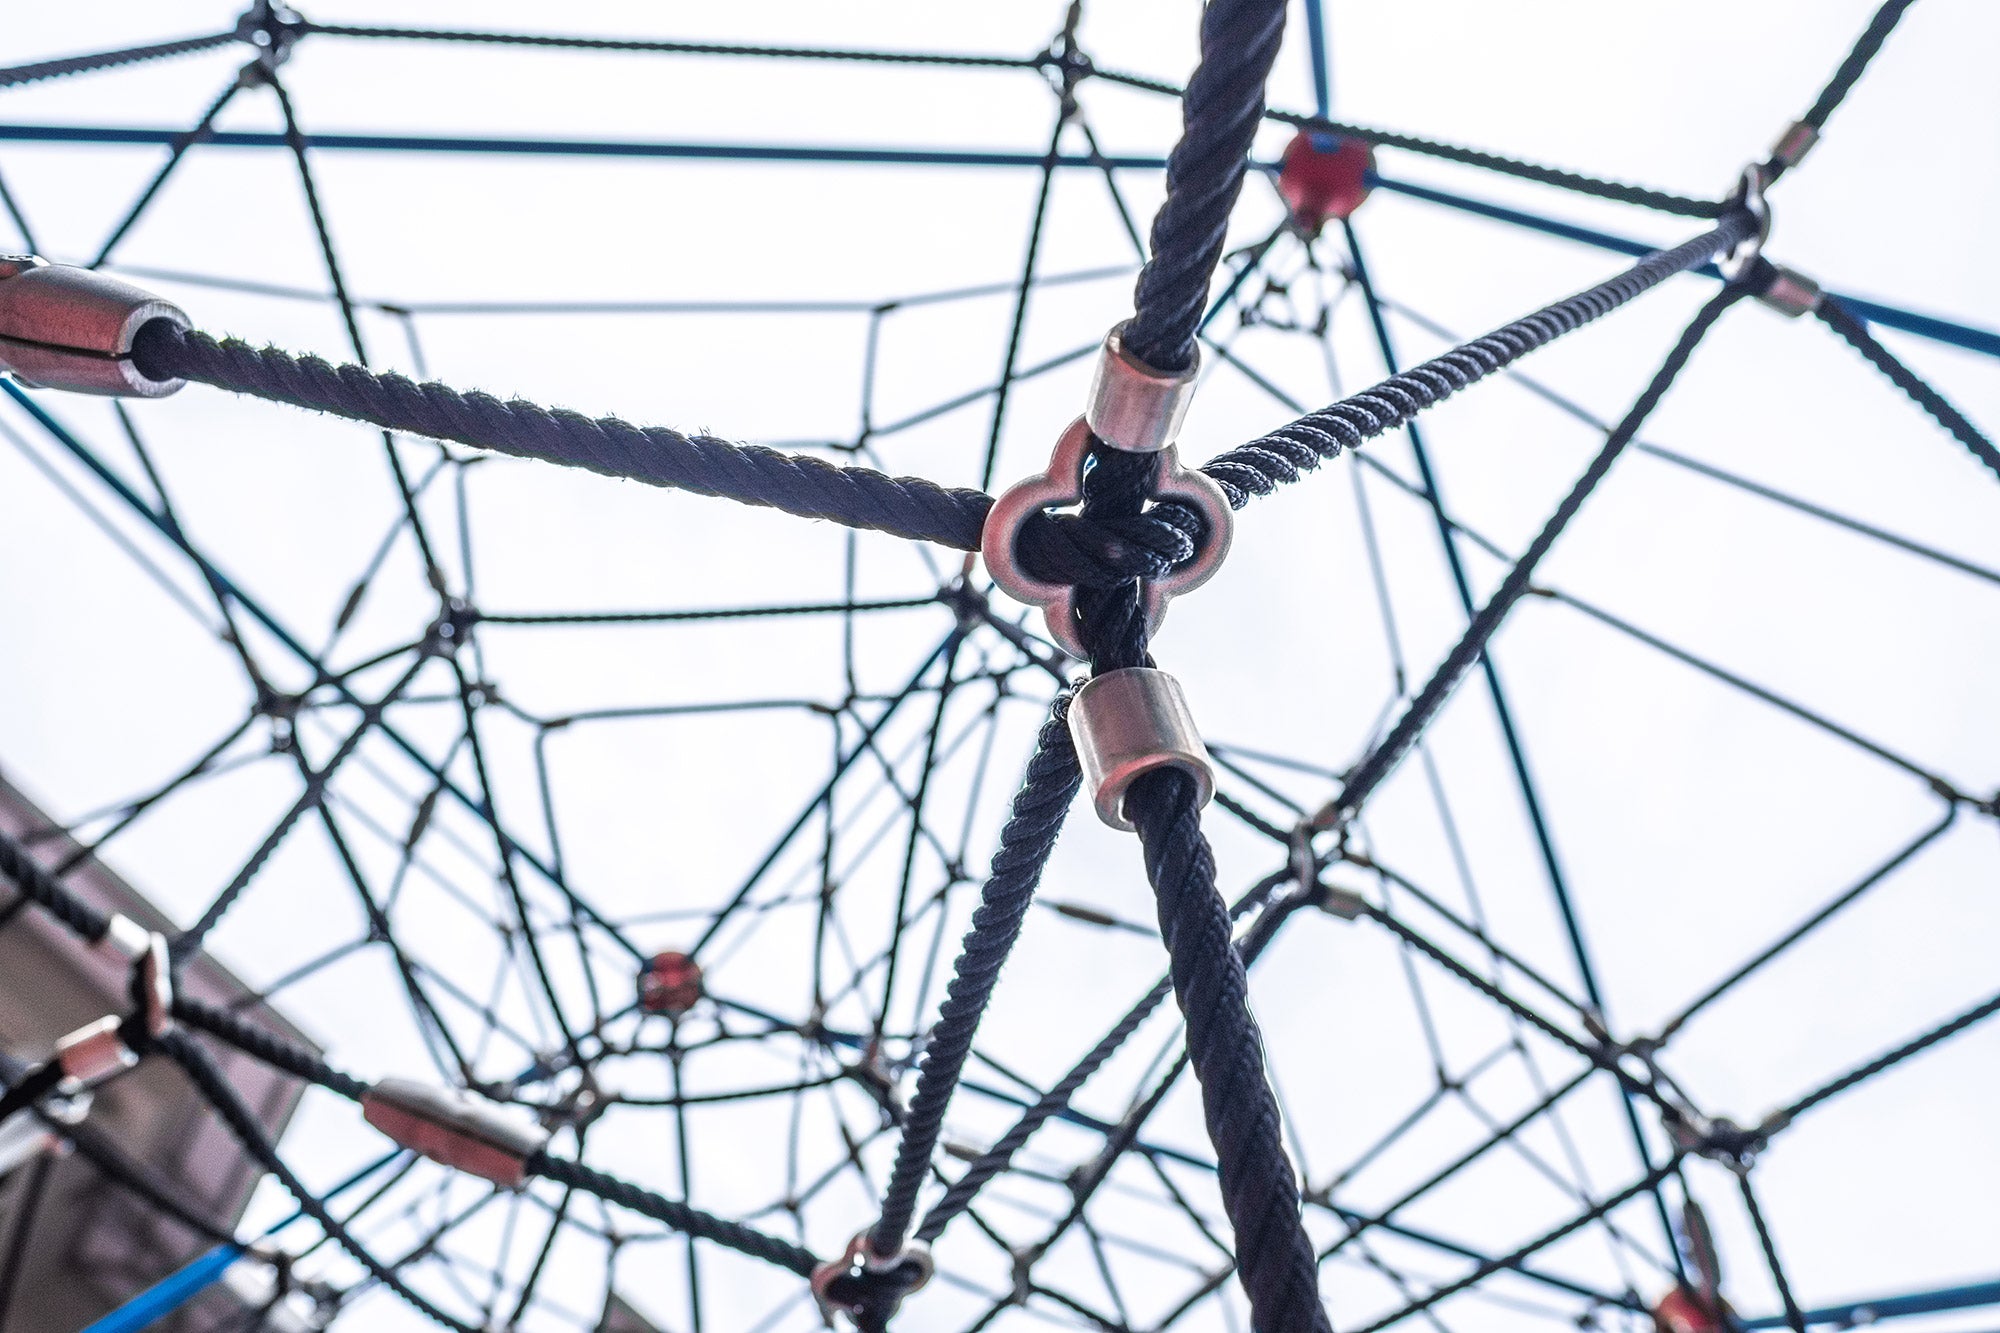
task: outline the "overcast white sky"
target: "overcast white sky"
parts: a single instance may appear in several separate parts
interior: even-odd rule
[[[1732,967],[1942,818],[1926,784],[1554,601],[1529,600],[1495,649],[1619,1034],[1647,1033]],[[351,288],[368,301],[876,300],[1017,279],[1037,181],[1034,171],[322,152],[314,165]],[[2000,787],[2000,582],[1943,568],[1637,453],[1624,459],[1539,578],[1985,795]],[[1874,7],[1870,2],[1329,5],[1335,115],[1690,194],[1717,195],[1814,96]],[[239,722],[250,698],[197,578],[12,403],[0,404],[0,766],[60,815],[75,816],[155,787]],[[312,38],[283,72],[307,130],[1043,150],[1055,105],[1035,73],[552,52]],[[1776,190],[1772,255],[1836,288],[1991,328],[2000,322],[1992,227],[2000,187],[2000,11],[1974,0],[1923,0],[1904,21],[1809,161]],[[1801,1301],[1810,1307],[2000,1274],[2000,1029],[1979,1030],[1803,1120],[1761,1162],[1755,1178]],[[1746,1121],[1993,993],[2000,949],[2000,856],[1993,820],[1967,811],[1879,889],[1678,1036],[1667,1066],[1702,1107]],[[493,315],[364,313],[376,362],[583,411],[792,445],[853,441],[861,419],[866,315]],[[1349,460],[1243,512],[1227,569],[1175,610],[1156,647],[1212,739],[1338,772],[1357,758],[1396,691]],[[1714,332],[1643,438],[1984,566],[2000,569],[2000,483],[1822,326],[1744,307]],[[514,461],[464,471],[473,568],[466,569],[449,475],[424,496],[449,579],[488,612],[748,605],[839,599],[846,535],[829,526]],[[715,907],[827,774],[828,724],[797,709],[571,727],[548,740],[569,879],[615,920]],[[399,511],[370,432],[198,387],[132,410],[192,538],[276,616],[318,645]],[[1402,957],[1381,930],[1312,915],[1287,929],[1253,988],[1309,1182],[1321,1186],[1435,1086]],[[484,630],[484,674],[528,713],[756,699],[841,701],[838,623],[783,619],[663,630]],[[1475,887],[1496,938],[1570,989],[1578,984],[1483,687],[1469,681],[1436,730],[1431,755],[1464,849],[1461,870],[1422,763],[1401,772],[1366,821],[1370,852],[1462,909]],[[1060,27],[1063,5],[323,5],[315,20],[1032,54]],[[1379,192],[1356,222],[1383,297],[1467,337],[1616,271],[1618,257]],[[120,264],[325,292],[326,273],[286,154],[207,147],[193,154],[116,255]],[[1425,419],[1442,492],[1465,525],[1518,551],[1597,446],[1592,432],[1513,384],[1489,383]],[[981,1042],[1029,1080],[1054,1079],[1159,975],[1157,940],[1034,915]],[[298,791],[290,762],[268,758],[191,788],[119,840],[108,861],[191,920]],[[323,834],[289,840],[213,943],[252,982],[271,982],[362,924]],[[1011,296],[904,309],[882,322],[872,411],[879,425],[990,384],[1000,371]],[[0,169],[50,259],[86,260],[161,159],[161,149],[3,144]],[[189,126],[242,62],[237,49],[0,92],[5,123]],[[1603,417],[1620,415],[1712,284],[1684,277],[1523,367]],[[494,935],[444,884],[492,909],[491,846],[463,813],[440,807],[427,880],[397,910],[410,946],[477,995],[493,984]],[[358,1075],[430,1070],[381,952],[363,951],[287,993],[284,1009]],[[1407,672],[1420,679],[1463,627],[1428,510],[1373,474],[1366,489]],[[1525,1158],[1502,1155],[1407,1213],[1409,1224],[1502,1252],[1576,1211]],[[10,13],[3,63],[186,34],[230,23],[230,5],[118,3]],[[782,1193],[783,1104],[691,1116],[694,1200],[745,1213]],[[1193,64],[1196,6],[1087,0],[1081,42],[1101,65],[1179,82]],[[206,330],[347,356],[332,305],[147,277]],[[1382,173],[1666,244],[1698,226],[1384,150]],[[989,780],[975,802],[976,736],[939,778],[939,809],[971,807],[972,875],[983,865],[1049,684],[1024,673],[999,711]],[[1045,893],[1143,923],[1152,912],[1134,844],[1076,812]],[[716,991],[799,1015],[811,918],[772,911],[710,968]],[[1059,175],[1039,263],[1046,274],[1131,265],[1134,251],[1097,173]],[[1191,1285],[1171,1264],[1116,1248],[1117,1300],[1076,1243],[1050,1256],[1054,1284],[1150,1327]],[[371,739],[336,794],[389,833],[358,853],[385,885],[422,785],[407,758]],[[878,466],[975,486],[991,416],[984,400],[878,442]],[[335,657],[346,665],[414,638],[436,607],[402,538]],[[1130,310],[1128,277],[1038,291],[1021,363],[1083,347]],[[1284,406],[1213,357],[1182,450],[1199,460],[1290,418]],[[1084,360],[1014,392],[996,475],[1032,473],[1083,398]],[[1349,1207],[1380,1207],[1470,1142],[1479,1125],[1461,1106],[1343,1187]],[[312,1182],[331,1183],[381,1147],[348,1105],[313,1096],[286,1147]],[[862,692],[893,691],[950,626],[930,607],[865,621],[856,651]],[[684,1189],[664,1112],[608,1116],[589,1160],[673,1195]],[[1109,153],[1163,154],[1178,129],[1172,101],[1090,82],[1082,109]],[[1777,1301],[1728,1175],[1695,1163],[1739,1310],[1771,1313]],[[1979,422],[2000,427],[2000,362],[1886,332],[1883,339]],[[747,1329],[796,1294],[788,1279],[727,1258],[706,1258],[704,1328]],[[528,1328],[573,1328],[603,1303],[604,1246],[562,1243]],[[1317,406],[1336,392],[1316,339],[1260,327],[1234,346],[1284,392]],[[1213,1262],[1136,1165],[1092,1214],[1104,1226]],[[860,542],[860,596],[926,596],[961,558],[873,536]],[[666,1329],[690,1326],[679,1250],[649,1240],[620,1260],[618,1289]],[[1565,1121],[1600,1196],[1636,1175],[1623,1115],[1601,1089]],[[1458,1072],[1508,1035],[1489,1009],[1432,971],[1421,984]],[[526,725],[487,724],[498,803],[546,853]],[[1547,1291],[1518,1281],[1440,1308],[1449,1330],[1549,1327]],[[853,870],[855,949],[879,949],[904,832]],[[1356,1328],[1397,1301],[1383,1274],[1345,1257],[1324,1276],[1337,1327]],[[1273,845],[1216,810],[1209,821],[1230,894],[1282,864]],[[1345,296],[1326,345],[1348,392],[1382,373],[1357,294]],[[939,1247],[940,1268],[987,1294],[1006,1289],[1005,1256],[963,1222]],[[39,395],[125,478],[142,477],[107,405]],[[1157,1021],[1080,1104],[1115,1119],[1173,1029]],[[806,1243],[832,1253],[874,1206],[851,1181],[804,1210]],[[541,1235],[507,1237],[494,1209],[453,1242],[471,1264],[523,1269]],[[731,1054],[688,1072],[707,1091],[799,1078],[799,1060]],[[997,1187],[992,1220],[1017,1241],[1067,1198],[1056,1184]],[[1549,1252],[1548,1270],[1618,1291],[1615,1249],[1597,1232]],[[909,1310],[910,1327],[963,1327],[985,1304],[943,1281]],[[1304,22],[1296,12],[1270,102],[1310,109]],[[1184,1086],[1154,1120],[1150,1141],[1205,1152],[1198,1105]],[[1052,1126],[1026,1156],[1055,1179],[1092,1154],[1095,1135]],[[1497,1119],[1533,1101],[1526,1065],[1510,1056],[1477,1091]],[[983,1144],[1010,1122],[1011,1107],[962,1097],[950,1137]],[[441,758],[460,729],[451,709],[410,705],[406,733]],[[1307,809],[1336,790],[1330,777],[1263,766],[1252,772]],[[1422,1285],[1462,1271],[1423,1249],[1386,1243],[1378,1255]],[[860,833],[894,820],[879,771],[844,799]],[[1277,225],[1274,191],[1251,179],[1238,218],[1246,243]],[[1291,242],[1273,263],[1309,322],[1320,298]],[[349,1317],[372,1330],[427,1325],[379,1293]],[[196,614],[108,538],[65,487],[109,517]],[[221,125],[278,129],[270,94],[251,90]],[[1156,172],[1117,177],[1142,228],[1159,200]],[[394,1253],[445,1203],[427,1194],[379,1242]],[[690,926],[660,919],[632,927],[642,948],[685,946]],[[1391,316],[1406,360],[1447,345],[1408,317]],[[828,1117],[806,1134],[812,1170],[842,1160]],[[1241,1327],[1230,1290],[1180,1326]],[[493,1002],[526,1032],[540,1001],[514,988]],[[661,1063],[623,1062],[628,1090],[663,1092]],[[306,681],[262,633],[253,645],[291,689]],[[1636,1206],[1617,1219],[1658,1254],[1658,1223]],[[1414,477],[1408,442],[1385,438],[1370,455]],[[1529,1147],[1567,1176],[1566,1147],[1544,1127]],[[316,758],[354,717],[307,724]],[[1042,1301],[1000,1323],[1076,1322]],[[523,1060],[503,1042],[482,1057],[492,1078]],[[1284,799],[1225,786],[1282,824]],[[883,749],[919,743],[917,719],[898,719]],[[843,1084],[843,1116],[871,1129],[865,1101]],[[631,984],[625,959],[594,959],[612,988]],[[1173,1177],[1213,1215],[1212,1181]],[[1482,592],[1505,567],[1467,556]],[[944,730],[975,724],[990,687]],[[971,902],[952,897],[947,950]],[[795,1300],[775,1328],[814,1325]]]

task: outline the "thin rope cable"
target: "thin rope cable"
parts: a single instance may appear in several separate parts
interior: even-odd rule
[[[878,1220],[869,1236],[875,1254],[888,1257],[899,1253],[915,1212],[917,1194],[928,1174],[947,1109],[1000,972],[1015,942],[1082,778],[1067,719],[1071,694],[1059,694],[1039,735],[963,945],[937,1021],[931,1031]]]
[[[1922,1035],[1846,1073],[1800,1098],[1766,1121],[1766,1125],[1783,1126],[1830,1099],[1871,1079],[1890,1068],[1969,1028],[2000,1010],[2000,993]]]
[[[178,1064],[206,1102],[214,1109],[248,1153],[282,1184],[304,1213],[377,1280],[435,1322],[462,1333],[479,1333],[474,1327],[455,1318],[409,1287],[401,1277],[352,1236],[280,1157],[255,1114],[203,1048],[184,1032],[170,1031],[155,1040],[155,1046]]]
[[[1878,10],[1802,120],[1816,131],[1823,130],[1828,120],[1853,89],[1913,0],[1888,0]],[[1766,164],[1766,183],[1776,180],[1796,162],[1774,159]]]
[[[1599,178],[1497,154],[1387,130],[1300,113],[1273,110],[1265,112],[1265,118],[1302,129],[1312,129],[1473,166],[1586,195],[1688,217],[1708,219],[1722,215],[1723,204]],[[1165,95],[1179,96],[1182,90],[1173,84],[1116,71],[1093,67],[1092,74],[1109,82]]]
[[[581,1190],[654,1219],[688,1235],[716,1243],[790,1271],[802,1277],[810,1276],[819,1261],[810,1251],[736,1223],[710,1215],[579,1163],[537,1153],[526,1163],[529,1173]]]
[[[238,30],[233,28],[219,33],[149,45],[54,59],[17,66],[0,70],[0,87],[6,87],[217,48],[241,39]]]
[[[327,24],[308,21],[296,26],[300,33],[359,38],[430,41],[617,52],[711,55],[965,67],[1034,68],[1044,63],[1040,58],[969,53],[941,53],[680,42],[645,39],[600,38],[484,31]]]
[[[1815,314],[1858,351],[1969,450],[1982,463],[2000,477],[2000,450],[1943,396],[1891,354],[1869,331],[1866,323],[1836,297],[1829,295],[1822,300]]]
[[[4,832],[0,832],[0,873],[14,884],[23,897],[50,912],[89,944],[102,940],[109,927],[109,916],[73,894],[31,856],[23,845]]]

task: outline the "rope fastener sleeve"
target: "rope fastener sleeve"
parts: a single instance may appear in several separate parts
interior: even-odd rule
[[[1088,418],[1078,418],[1062,433],[1046,470],[1015,485],[996,499],[983,524],[980,549],[993,582],[1016,600],[1042,608],[1051,639],[1074,657],[1085,660],[1089,655],[1080,635],[1073,586],[1044,582],[1030,575],[1017,560],[1016,543],[1025,520],[1043,509],[1081,504],[1083,496],[1083,472],[1094,437]],[[1145,583],[1144,610],[1149,633],[1161,621],[1172,598],[1201,586],[1214,575],[1228,551],[1235,517],[1220,486],[1202,472],[1184,470],[1171,443],[1160,449],[1160,475],[1153,492],[1155,500],[1179,500],[1200,512],[1206,521],[1206,538],[1194,558],[1164,578]]]
[[[71,1096],[95,1087],[136,1065],[139,1057],[124,1038],[122,1018],[108,1014],[60,1038],[55,1045],[54,1062],[63,1074],[59,1092]]]
[[[1156,453],[1174,444],[1193,395],[1199,368],[1199,351],[1184,370],[1170,373],[1146,364],[1123,346],[1125,323],[1109,331],[1097,362],[1084,419],[1103,444],[1131,453]]]
[[[868,1231],[855,1234],[840,1257],[817,1266],[810,1279],[812,1292],[829,1319],[834,1312],[845,1314],[860,1328],[881,1328],[893,1316],[905,1298],[927,1284],[935,1269],[929,1248],[920,1242],[908,1241],[896,1254],[886,1257],[876,1254],[869,1242]]]
[[[1069,724],[1086,785],[1100,819],[1113,828],[1133,832],[1135,825],[1125,808],[1127,791],[1138,778],[1157,769],[1172,768],[1186,772],[1195,782],[1197,806],[1205,806],[1212,797],[1215,784],[1211,763],[1179,684],[1173,676],[1154,668],[1126,668],[1096,674],[1079,689],[1069,711]]]
[[[29,386],[114,397],[162,397],[177,391],[184,382],[177,378],[154,378],[140,371],[131,359],[134,336],[146,325],[162,319],[183,329],[191,327],[187,316],[177,307],[133,285],[89,269],[51,264],[35,256],[0,255],[0,367]]]
[[[506,1188],[518,1188],[526,1182],[529,1160],[537,1156],[549,1138],[548,1132],[505,1113],[501,1108],[462,1091],[399,1078],[384,1078],[361,1097],[364,1119],[393,1141],[432,1160]]]

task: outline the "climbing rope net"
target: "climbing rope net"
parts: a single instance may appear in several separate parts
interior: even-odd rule
[[[1211,0],[1186,89],[1127,74],[1084,44],[1081,7],[1036,55],[930,54],[340,26],[260,3],[227,32],[0,71],[0,86],[116,77],[187,57],[241,64],[189,129],[0,125],[0,139],[165,147],[110,229],[85,237],[38,226],[32,190],[0,188],[24,251],[0,276],[1,436],[121,547],[199,632],[161,750],[218,721],[145,787],[0,847],[6,918],[43,911],[133,966],[133,1006],[11,1070],[1,1114],[68,1124],[79,1094],[140,1062],[172,1062],[269,1174],[241,1229],[223,1230],[101,1142],[77,1142],[106,1179],[182,1225],[189,1248],[275,1269],[280,1299],[341,1326],[558,1329],[996,1328],[1375,1330],[1396,1326],[1794,1327],[1947,1309],[1949,1293],[1808,1310],[1759,1168],[1829,1105],[2000,1012],[1983,996],[1872,1046],[1828,1020],[1838,1057],[1753,1109],[1679,1068],[1772,1060],[1726,1018],[1743,993],[1805,984],[1793,967],[1936,860],[1991,881],[1992,769],[1928,759],[1671,632],[1549,557],[1626,458],[1955,580],[1954,596],[1991,599],[2000,569],[1642,433],[1749,302],[1852,345],[1840,374],[1909,404],[1883,451],[1990,503],[2000,452],[1870,330],[1882,326],[1995,354],[1995,335],[1827,291],[1764,255],[1771,187],[1800,163],[1909,5],[1884,4],[1806,115],[1718,199],[1676,196],[1331,118],[1317,3],[1290,39],[1315,57],[1317,113],[1266,108],[1265,85],[1286,44],[1284,5]],[[327,160],[340,149],[828,162],[1029,172],[1039,187],[1018,279],[848,299],[662,301],[562,293],[531,256],[534,297],[387,300],[348,276]],[[1045,154],[312,134],[291,59],[338,43],[419,58],[486,44],[835,68],[850,81],[889,67],[1045,83],[1055,102]],[[1674,845],[1578,873],[1563,857],[1567,806],[1615,823],[1613,797],[1543,788],[1529,715],[1490,648],[1544,604],[1615,642],[1640,690],[1727,710],[1743,750],[1796,743],[1859,789],[1880,826],[1809,859],[1798,912],[1724,904],[1686,879],[1720,874],[1683,828]],[[687,367],[764,357],[770,394],[853,403],[855,421],[743,402],[751,426],[690,434],[461,391],[428,378],[441,327],[543,339],[553,322],[663,320]],[[1354,216],[1394,194],[1617,252],[1583,287],[1475,339],[1378,290]],[[131,260],[184,178],[225,148],[264,149],[303,208],[311,276],[294,284]],[[1425,425],[1506,393],[1591,441],[1581,463],[1495,529],[1466,515]],[[1745,949],[1718,971],[1657,966],[1635,1001],[1591,944],[1618,894],[1704,903]],[[1375,152],[1449,161],[1674,220],[1679,241],[1658,247],[1392,177]],[[1658,366],[1606,411],[1516,363],[1625,307],[1662,323]],[[324,1043],[308,1050],[174,988],[178,966],[210,950]],[[1163,161],[1107,151],[1088,114],[1098,88],[1181,105],[1181,140]],[[169,900],[179,931],[155,935],[79,900],[65,879],[100,854]],[[310,1085],[297,1124],[274,1144],[213,1055],[227,1046]],[[336,361],[219,337],[133,281],[285,341],[305,311],[339,317]],[[1126,254],[1065,268],[1051,202],[1080,178]],[[1255,638],[1275,620],[1367,635],[1372,657],[1308,638],[1318,661],[1283,661]],[[1587,761],[1609,786],[1641,775],[1649,728],[1604,725]],[[215,432],[268,511],[245,527],[194,452]],[[950,346],[976,315],[1007,330],[997,378]],[[1497,480],[1524,452],[1511,427],[1452,464]],[[292,527],[326,540],[327,559],[265,574]],[[1311,526],[1305,562],[1260,552],[1262,523]],[[1291,485],[1339,495],[1314,510],[1253,503]],[[23,1305],[17,1244],[0,1275],[0,1323]],[[1190,655],[1232,669],[1183,693],[1174,671]],[[663,407],[698,380],[653,354]],[[278,117],[271,131],[227,127],[251,103]],[[1179,461],[1196,437],[1225,446],[1198,469]],[[10,1235],[56,1223],[16,1202]],[[1266,582],[1230,590],[1228,552]],[[908,397],[965,369],[972,388]]]

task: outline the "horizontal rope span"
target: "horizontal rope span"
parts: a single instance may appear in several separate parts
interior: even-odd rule
[[[184,379],[420,436],[778,510],[974,552],[993,498],[980,491],[832,463],[816,457],[569,411],[447,386],[207,335],[159,319],[138,330],[131,353],[137,370],[156,379]],[[1615,310],[1674,274],[1698,267],[1748,234],[1754,222],[1740,210],[1679,247],[1647,256],[1622,273],[1212,460],[1203,467],[1238,507],[1368,439],[1400,426],[1419,412],[1550,342]],[[1168,502],[1136,515],[1109,519],[1043,514],[1023,525],[1019,555],[1029,574],[1048,582],[1095,589],[1163,576],[1195,557],[1202,533],[1200,518],[1186,507]]]

